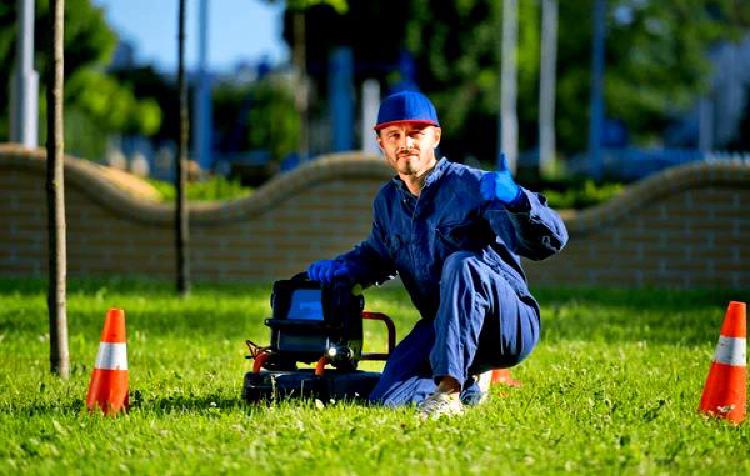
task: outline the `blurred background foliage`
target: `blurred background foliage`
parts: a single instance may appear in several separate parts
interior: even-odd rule
[[[328,5],[313,5],[306,10],[307,69],[312,76],[322,76],[330,49],[338,44],[351,46],[358,63],[356,83],[373,76],[392,86],[402,78],[393,73],[400,51],[405,50],[412,54],[416,65],[416,82],[436,103],[445,129],[441,149],[455,159],[471,155],[486,160],[495,156],[499,99],[499,61],[502,2],[495,0],[460,0],[440,2],[425,0],[349,0],[347,11],[340,13]],[[743,0],[672,0],[668,2],[640,0],[608,1],[606,57],[605,99],[607,116],[625,122],[636,145],[648,145],[657,140],[667,123],[680,111],[684,111],[707,86],[709,66],[707,54],[721,40],[736,40],[750,25],[750,2]],[[592,0],[566,0],[559,2],[558,58],[557,65],[556,118],[558,150],[565,155],[585,149],[587,140],[592,32]],[[521,150],[533,149],[537,143],[539,50],[540,44],[539,1],[519,1],[518,88],[519,139]],[[290,11],[285,18],[285,41],[292,46],[294,39]],[[317,84],[320,95],[324,93],[326,85],[324,79]]]
[[[545,186],[555,188],[546,188],[540,192],[547,198],[549,205],[553,208],[561,210],[566,209],[582,209],[606,202],[623,191],[624,187],[623,183],[603,183],[597,184],[591,179],[578,179],[573,180],[549,181]]]
[[[65,112],[65,150],[86,158],[100,158],[104,155],[108,133],[138,134],[149,137],[159,130],[162,119],[161,109],[155,98],[137,97],[131,88],[106,71],[117,43],[117,36],[107,24],[102,10],[93,6],[90,0],[65,0],[64,57],[65,86],[64,90]],[[35,5],[35,67],[39,74],[40,98],[40,118],[44,118],[46,109],[45,89],[47,69],[50,63],[46,49],[50,39],[49,17],[50,19],[49,0],[36,0]],[[17,17],[15,0],[0,2],[0,64],[14,65],[16,51]],[[9,74],[0,75],[0,104],[9,105],[10,83],[13,75]],[[0,137],[5,138],[9,136],[9,109],[3,106],[0,110]],[[46,127],[40,127],[40,145],[46,141]]]
[[[283,37],[293,55],[304,47],[305,71],[311,84],[309,119],[326,118],[330,51],[339,46],[350,46],[356,63],[354,71],[355,92],[366,78],[380,80],[384,94],[410,78],[435,101],[445,130],[440,151],[457,162],[473,158],[490,167],[495,155],[499,101],[499,64],[502,0],[378,0],[286,0]],[[740,39],[750,29],[750,0],[608,0],[605,91],[607,118],[623,122],[634,147],[659,145],[665,128],[678,116],[685,113],[706,90],[710,76],[709,52],[723,41]],[[110,64],[118,39],[106,22],[103,11],[88,0],[67,0],[65,32],[65,139],[67,152],[86,158],[102,159],[108,136],[143,136],[157,145],[177,138],[177,94],[173,77],[145,64],[112,70]],[[213,148],[218,153],[231,156],[254,150],[268,151],[275,164],[297,151],[302,129],[293,67],[275,64],[273,72],[248,81],[231,75],[213,78]],[[556,97],[556,131],[558,152],[566,158],[587,148],[593,0],[560,0]],[[540,1],[519,0],[518,87],[519,146],[522,151],[532,151],[537,147],[540,29]],[[35,1],[35,67],[39,73],[41,118],[46,108],[44,93],[48,57],[45,48],[49,38],[49,0]],[[0,2],[0,62],[14,64],[16,39],[16,1]],[[9,136],[8,110],[11,73],[0,75],[0,141]],[[579,204],[608,192],[579,183],[571,184],[571,194],[558,197],[561,203]],[[404,55],[413,60],[413,78],[404,77]],[[294,24],[304,14],[304,36],[295,35]],[[740,134],[733,146],[748,147],[750,135]],[[750,115],[746,111],[741,129],[748,130]],[[45,142],[45,127],[40,127],[40,145]],[[247,0],[278,4],[283,0]]]
[[[301,121],[295,106],[293,85],[278,78],[269,77],[254,84],[251,89],[251,94],[254,100],[255,106],[251,109],[248,122],[253,125],[249,129],[248,139],[250,148],[269,148],[274,159],[280,160],[297,149],[299,138]]]
[[[239,83],[228,81],[217,82],[213,88],[214,127],[217,134],[215,141],[217,148],[224,152],[253,149],[267,149],[275,161],[279,161],[292,152],[296,151],[300,132],[301,122],[295,106],[294,86],[289,77],[270,75],[253,82]]]
[[[186,192],[187,199],[191,201],[212,201],[231,200],[245,197],[249,195],[253,192],[253,188],[241,185],[239,180],[228,179],[222,176],[212,176],[210,178],[198,181],[191,181],[187,183]],[[159,199],[164,202],[174,202],[176,193],[174,184],[165,181],[150,179],[148,181],[156,190],[159,194]]]

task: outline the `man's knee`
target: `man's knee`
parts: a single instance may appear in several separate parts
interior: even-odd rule
[[[475,253],[468,251],[458,251],[451,254],[445,259],[442,270],[441,277],[452,279],[468,272],[479,264],[478,259]]]
[[[510,368],[518,365],[528,357],[537,344],[537,339],[527,336],[516,336],[521,340],[520,345],[502,345],[502,335],[499,339],[494,341],[486,340],[480,344],[470,373],[480,373],[487,370],[503,368]]]

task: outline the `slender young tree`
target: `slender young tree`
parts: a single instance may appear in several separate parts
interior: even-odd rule
[[[604,83],[605,55],[606,15],[607,7],[606,0],[595,0],[593,15],[593,29],[590,104],[589,131],[588,150],[589,148],[590,173],[595,179],[600,179],[602,174],[602,159],[601,138],[604,119],[604,99],[603,95]]]
[[[46,187],[48,203],[48,233],[49,277],[48,300],[50,343],[50,370],[64,378],[68,378],[70,373],[66,311],[66,235],[63,160],[64,149],[63,130],[63,81],[64,61],[63,48],[64,0],[51,0],[50,30],[53,34],[49,43],[49,57],[53,59],[52,64],[47,70],[47,164]]]
[[[499,130],[498,139],[499,144],[497,158],[500,167],[500,153],[506,154],[508,167],[512,172],[516,172],[518,149],[518,121],[516,108],[517,86],[517,55],[518,33],[518,5],[517,0],[503,0],[502,20],[500,79],[500,96],[501,100],[498,126]]]
[[[294,39],[293,56],[293,62],[298,74],[297,81],[298,81],[295,100],[295,105],[299,114],[301,123],[298,147],[298,154],[301,160],[306,160],[309,152],[308,122],[308,110],[309,96],[307,75],[306,70],[305,13],[303,9],[294,10],[293,17]]]
[[[541,45],[539,107],[539,170],[540,176],[544,176],[554,166],[555,148],[555,95],[558,17],[558,0],[542,0],[542,22]]]
[[[176,186],[175,226],[177,279],[177,292],[183,295],[189,294],[190,286],[189,245],[189,232],[188,213],[185,192],[185,188],[187,172],[187,143],[188,129],[187,106],[187,89],[185,79],[184,57],[185,43],[185,0],[179,0],[178,15],[178,87],[179,101],[178,105],[179,127],[179,135],[177,143],[176,170],[175,178]]]
[[[283,0],[287,11],[291,13],[292,41],[292,61],[297,73],[297,83],[295,87],[295,106],[300,118],[300,130],[297,151],[301,160],[305,160],[309,154],[310,146],[310,135],[308,122],[310,98],[310,83],[307,76],[306,63],[307,46],[306,37],[306,10],[312,6],[327,4],[334,8],[340,14],[346,13],[348,6],[348,0]],[[264,0],[270,4],[283,3],[279,0]]]

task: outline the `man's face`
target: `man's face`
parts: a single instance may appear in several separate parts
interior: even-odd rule
[[[434,126],[404,122],[399,124],[393,124],[379,131],[377,138],[378,143],[389,165],[400,175],[411,175],[420,176],[435,165],[435,150],[440,140],[441,128]]]

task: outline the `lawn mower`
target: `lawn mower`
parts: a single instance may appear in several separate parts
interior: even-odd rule
[[[274,282],[271,298],[272,317],[264,321],[270,329],[270,345],[260,346],[251,341],[246,341],[249,351],[248,359],[254,360],[253,369],[245,374],[242,398],[251,403],[267,402],[299,397],[320,399],[325,402],[331,400],[359,400],[366,399],[380,378],[380,373],[357,370],[358,362],[365,360],[386,360],[395,345],[395,327],[391,319],[383,313],[365,311],[361,287],[345,279],[334,279],[329,285],[309,280],[306,273],[301,273],[288,280]],[[363,320],[378,320],[386,324],[388,335],[388,353],[363,353]],[[314,364],[314,368],[297,368],[299,362]]]

